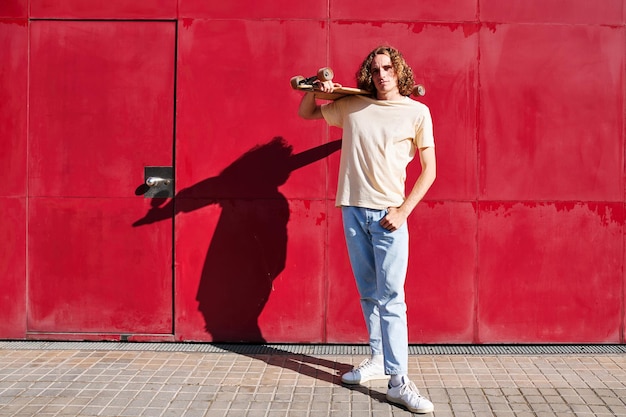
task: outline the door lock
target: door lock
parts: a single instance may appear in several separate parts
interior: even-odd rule
[[[144,169],[144,182],[147,189],[144,194],[144,198],[174,198],[174,192],[173,167],[165,166],[146,166]]]

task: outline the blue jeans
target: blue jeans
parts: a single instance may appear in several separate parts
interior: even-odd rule
[[[393,233],[385,229],[378,223],[387,214],[387,210],[376,210],[357,207],[342,207],[344,230],[350,260],[360,296],[360,300],[370,340],[370,347],[374,355],[384,355],[385,373],[391,375],[408,375],[408,330],[404,287],[408,264],[408,228],[406,223]]]

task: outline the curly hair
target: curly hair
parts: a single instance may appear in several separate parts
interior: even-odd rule
[[[388,46],[380,46],[371,51],[362,63],[356,74],[356,81],[358,88],[369,91],[372,95],[376,95],[376,88],[372,78],[371,65],[375,56],[382,54],[390,57],[394,70],[398,78],[398,85],[399,93],[404,96],[410,96],[413,90],[414,82],[413,70],[406,62],[401,53],[395,47]]]

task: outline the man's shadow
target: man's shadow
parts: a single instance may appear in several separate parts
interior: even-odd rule
[[[181,212],[190,212],[211,205],[220,205],[221,213],[206,255],[196,298],[205,321],[205,330],[211,335],[214,342],[266,342],[257,321],[269,298],[275,278],[282,272],[285,266],[288,236],[287,229],[290,213],[288,201],[278,188],[287,181],[293,171],[324,158],[340,149],[341,140],[337,140],[294,155],[292,146],[279,136],[267,143],[254,147],[228,166],[217,176],[208,178],[178,192],[175,197],[162,206],[164,199],[154,199],[152,208],[145,216],[134,223],[135,227],[171,218]]]
[[[347,385],[342,383],[339,376],[352,369],[352,365],[299,353],[294,353],[276,346],[265,345],[253,352],[249,351],[246,346],[234,344],[214,344],[218,347],[226,351],[248,357],[254,360],[262,360],[270,366],[276,366],[281,368],[290,370],[304,376],[335,385],[369,396],[375,401],[382,403],[389,403],[386,399],[386,393],[364,385]]]
[[[134,227],[169,219],[181,212],[190,212],[211,205],[220,205],[221,213],[206,255],[196,298],[205,321],[205,329],[212,337],[213,343],[251,342],[266,343],[258,323],[258,319],[271,295],[273,282],[285,267],[288,235],[287,229],[290,213],[288,202],[279,190],[293,171],[327,157],[341,148],[341,140],[336,140],[294,155],[292,146],[280,136],[267,143],[254,147],[228,166],[217,176],[208,178],[180,191],[164,205],[165,199],[153,199],[153,206],[145,216],[133,223]],[[220,346],[224,349],[340,386],[339,375],[350,370],[353,366],[306,355],[291,353],[276,347],[265,346],[263,354],[248,354],[243,345],[225,344]],[[350,386],[349,388],[366,394],[379,401],[384,401],[384,394],[362,386]]]

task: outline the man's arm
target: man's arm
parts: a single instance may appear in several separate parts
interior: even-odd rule
[[[321,111],[321,106],[316,102],[315,97],[313,93],[305,93],[300,103],[298,111],[298,115],[302,118],[308,120],[312,120],[324,118]]]
[[[417,205],[423,198],[433,183],[436,177],[436,160],[434,147],[428,147],[419,149],[419,156],[422,168],[422,171],[411,191],[401,206],[396,208],[389,208],[389,213],[381,220],[380,224],[388,230],[393,231],[397,229],[405,223],[408,217]]]
[[[323,117],[321,110],[321,105],[318,104],[315,99],[315,95],[312,93],[305,93],[300,103],[298,114],[301,118],[309,120],[322,119]],[[318,85],[321,92],[329,93],[333,92],[334,88],[342,86],[329,80],[324,82],[319,82]]]

